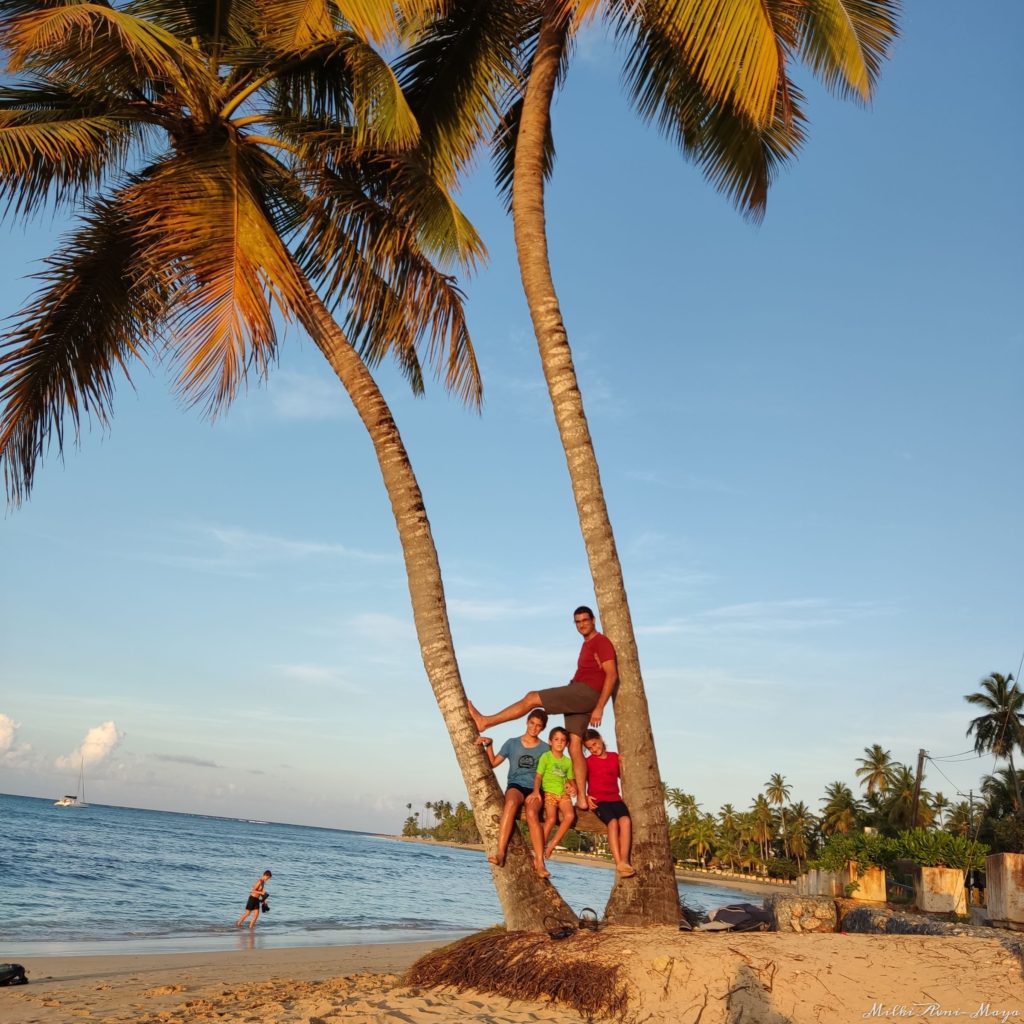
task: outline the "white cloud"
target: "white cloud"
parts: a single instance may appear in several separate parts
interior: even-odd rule
[[[120,744],[126,736],[112,720],[89,729],[80,747],[67,756],[58,757],[55,762],[57,768],[63,770],[76,768],[83,763],[86,767],[98,765],[107,759]]]
[[[13,749],[17,732],[18,726],[11,717],[3,713],[0,713],[0,754],[4,754]]]

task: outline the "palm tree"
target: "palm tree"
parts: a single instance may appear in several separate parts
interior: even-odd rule
[[[966,733],[967,737],[974,735],[975,751],[979,753],[990,752],[997,758],[1006,759],[1009,764],[1010,779],[1013,783],[1018,816],[1024,817],[1024,803],[1022,799],[1020,781],[1013,760],[1013,749],[1018,747],[1024,750],[1024,694],[1015,683],[1012,673],[1006,676],[993,671],[989,676],[980,681],[980,691],[966,695],[964,699],[985,712],[970,722]]]
[[[473,266],[484,247],[421,152],[428,148],[390,67],[371,45],[399,27],[394,3],[346,4],[355,13],[345,22],[334,5],[264,6],[227,0],[135,0],[110,4],[19,0],[0,7],[0,34],[9,62],[0,94],[0,189],[8,213],[26,217],[57,208],[77,211],[77,224],[39,275],[43,286],[17,317],[0,360],[0,458],[14,503],[28,496],[38,460],[51,440],[61,449],[69,425],[78,437],[84,412],[107,423],[118,373],[145,355],[177,363],[178,392],[215,414],[232,400],[250,367],[263,375],[274,361],[279,337],[274,315],[298,322],[327,358],[368,431],[390,499],[404,554],[415,626],[427,675],[445,720],[482,834],[495,843],[501,793],[474,740],[448,622],[439,563],[419,487],[393,418],[368,368],[390,353],[418,392],[423,388],[422,352],[449,389],[473,406],[480,402],[480,382],[459,293],[445,269]],[[524,848],[494,878],[509,927],[539,928],[554,906],[568,911],[553,889],[534,878]],[[419,16],[431,3],[408,1],[409,14]]]
[[[859,766],[855,773],[865,787],[868,797],[872,796],[875,792],[886,793],[890,786],[893,764],[891,751],[885,750],[878,743],[864,749],[865,757],[857,759]]]
[[[786,783],[784,777],[779,773],[773,773],[765,786],[765,793],[769,802],[779,808],[785,855],[789,858],[789,848],[784,808],[784,803],[789,799],[791,792],[791,786]]]
[[[806,859],[809,846],[809,833],[814,821],[813,815],[809,809],[803,802],[799,801],[789,807],[789,848],[792,854],[796,858],[798,874],[801,870],[801,860]]]
[[[708,813],[699,817],[693,824],[688,842],[689,847],[700,861],[703,868],[707,867],[706,860],[708,855],[714,848],[718,839],[715,820],[713,816]]]
[[[774,817],[770,804],[763,794],[758,794],[751,806],[750,812],[753,820],[753,837],[758,843],[762,859],[765,863],[769,858],[770,844],[775,834],[776,828]]]
[[[915,803],[914,799],[916,784],[915,774],[908,766],[895,763],[891,777],[888,797],[885,807],[886,820],[889,824],[898,829],[926,828],[931,824],[933,815],[931,800],[931,796],[924,788],[919,791],[915,817]]]
[[[943,812],[952,806],[950,801],[938,790],[931,799],[931,808],[937,819],[937,824],[940,829],[943,827]]]
[[[986,775],[981,780],[981,791],[985,798],[989,815],[995,819],[1009,815],[1019,815],[1020,809],[1017,799],[1021,788],[1021,777],[1024,772],[1014,772],[1009,768],[1004,768]]]
[[[823,807],[821,829],[824,834],[831,835],[836,833],[847,834],[853,830],[856,824],[856,802],[849,787],[840,780],[827,785],[822,801],[825,806]]]
[[[713,184],[756,219],[762,214],[770,181],[779,163],[796,151],[802,139],[799,90],[788,80],[787,61],[801,59],[832,89],[867,101],[895,33],[896,0],[795,0],[791,3],[723,4],[706,0],[653,0],[639,5],[612,0],[491,0],[485,3],[463,0],[430,27],[408,66],[424,70],[431,81],[445,81],[446,65],[438,72],[440,51],[459,29],[493,60],[460,58],[468,64],[473,86],[489,83],[497,92],[488,97],[466,84],[461,91],[474,97],[465,117],[453,102],[448,130],[463,120],[462,138],[478,137],[482,118],[504,105],[498,152],[499,181],[509,192],[521,275],[556,421],[565,453],[603,628],[616,644],[620,682],[615,699],[617,747],[632,767],[623,783],[635,825],[634,860],[642,874],[643,885],[615,883],[605,915],[621,922],[676,923],[678,903],[651,724],[621,567],[550,264],[545,226],[544,183],[552,168],[551,107],[556,88],[566,71],[574,32],[586,18],[603,13],[627,47],[626,76],[640,116],[655,121],[705,172]],[[485,71],[516,53],[524,55],[525,93],[506,95],[509,77]]]

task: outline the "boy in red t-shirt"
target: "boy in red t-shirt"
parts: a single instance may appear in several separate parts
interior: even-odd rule
[[[599,732],[589,728],[584,735],[584,745],[588,751],[587,764],[587,791],[590,803],[596,816],[607,826],[609,847],[618,873],[624,878],[632,877],[637,873],[629,862],[631,850],[631,819],[627,806],[622,800],[619,788],[620,769],[618,753],[608,750]]]

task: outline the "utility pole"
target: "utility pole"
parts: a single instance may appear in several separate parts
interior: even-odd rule
[[[919,750],[913,797],[913,813],[911,827],[914,828],[918,827],[918,820],[921,788],[923,773],[924,763],[927,753],[923,748]]]

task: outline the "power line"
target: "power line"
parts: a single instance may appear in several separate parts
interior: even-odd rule
[[[929,759],[935,761],[953,761],[961,758],[965,760],[977,759],[984,756],[973,749],[956,754],[934,757],[929,754]]]

